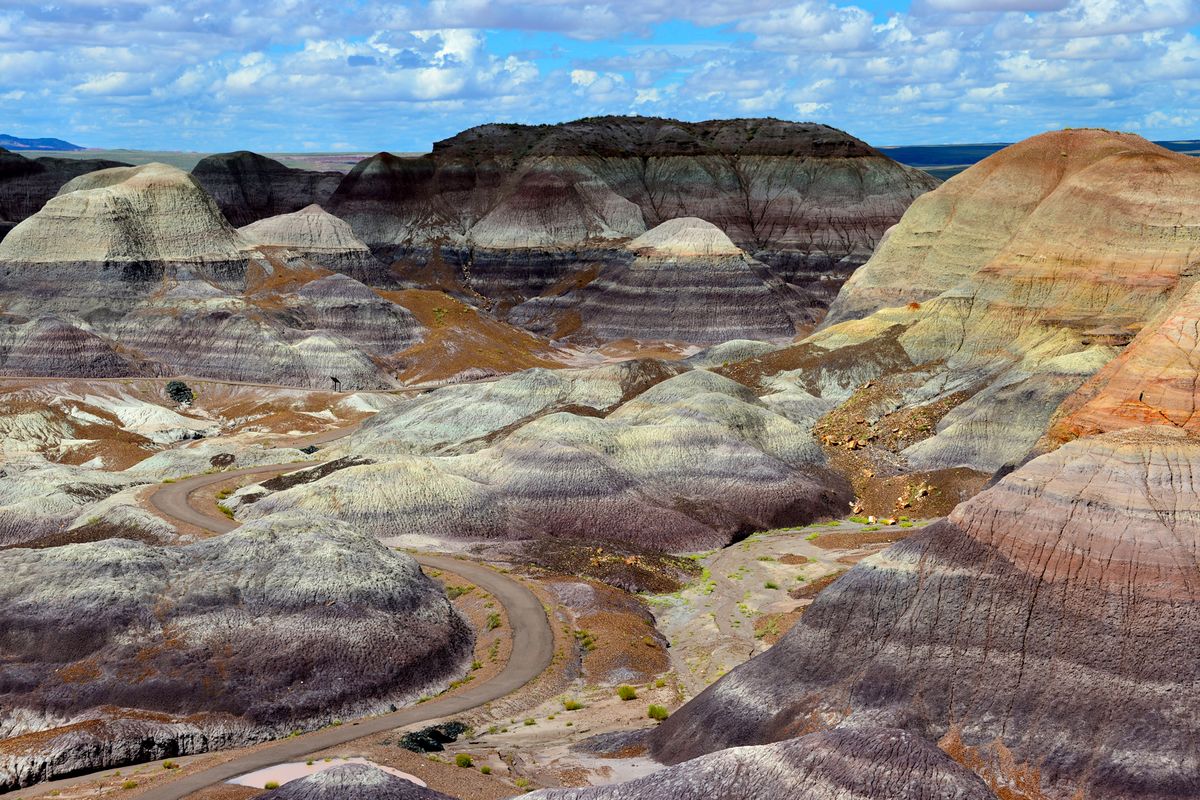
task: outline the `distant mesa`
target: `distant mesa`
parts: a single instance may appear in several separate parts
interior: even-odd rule
[[[937,185],[927,174],[896,163],[851,135],[826,126],[758,118],[693,123],[642,117],[596,117],[553,126],[482,125],[435,144],[429,156],[403,159],[384,152],[362,162],[342,181],[327,208],[345,220],[380,258],[414,275],[443,264],[465,288],[508,306],[539,295],[588,263],[606,263],[614,246],[676,217],[698,217],[712,222],[740,247],[769,265],[820,309],[914,198]]]
[[[16,151],[81,151],[87,148],[56,138],[28,138],[18,137],[7,134],[0,134],[0,148]]]
[[[230,223],[236,227],[241,227],[265,218],[296,211],[313,204],[324,206],[342,179],[341,173],[312,171],[292,168],[270,158],[248,151],[238,151],[207,156],[192,169],[192,175],[213,198]]]

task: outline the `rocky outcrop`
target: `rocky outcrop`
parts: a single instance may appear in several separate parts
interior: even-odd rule
[[[525,373],[506,380],[510,386],[439,390],[388,411],[338,450],[375,462],[351,467],[276,493],[249,486],[229,500],[240,518],[262,518],[285,510],[333,516],[397,542],[423,541],[428,537],[471,541],[518,540],[543,537],[634,542],[662,550],[689,551],[723,545],[748,532],[840,514],[849,499],[845,482],[824,468],[824,459],[807,430],[764,404],[743,386],[705,371],[687,372],[664,381],[659,369],[652,386],[627,371],[639,394],[625,399],[610,366],[594,381],[584,372],[567,385],[553,374]],[[511,392],[523,384],[535,389],[523,402],[524,391]],[[483,397],[478,405],[463,401],[471,394]]]
[[[297,211],[313,204],[324,205],[337,187],[343,176],[336,172],[320,172],[291,168],[270,158],[246,150],[209,156],[197,163],[191,173],[200,185],[211,195],[226,218],[234,227],[241,227],[266,218]]]
[[[666,796],[682,800],[750,800],[754,798],[778,797],[793,800],[878,800],[882,798],[919,798],[931,800],[997,800],[981,779],[918,736],[896,729],[836,730],[812,734],[776,744],[735,748],[702,757],[627,783],[579,789],[547,789],[530,795],[545,800],[655,800]]]
[[[267,218],[241,228],[238,232],[249,242],[259,246],[282,247],[319,266],[348,275],[366,284],[385,285],[393,282],[390,273],[371,253],[364,243],[356,237],[348,224],[313,204],[293,213]]]
[[[359,236],[385,261],[401,261],[401,274],[416,274],[433,262],[445,262],[464,286],[508,304],[528,299],[588,267],[608,263],[612,244],[677,217],[699,217],[717,225],[739,246],[780,269],[785,278],[822,304],[915,197],[936,185],[928,175],[897,164],[855,138],[826,126],[757,119],[691,123],[654,118],[598,117],[555,126],[483,125],[435,144],[431,155],[404,159],[383,152],[357,165],[332,197],[330,211],[350,222]]]
[[[713,344],[738,338],[790,340],[802,326],[816,322],[816,310],[767,268],[737,247],[718,227],[699,219],[687,217],[670,220],[626,244],[629,257],[601,270],[595,278],[558,293],[543,295],[513,309],[507,319],[535,331],[556,338],[607,341],[622,339],[670,340],[696,344]]]
[[[1200,676],[1191,643],[1200,638],[1200,588],[1196,568],[1200,521],[1193,467],[1200,453],[1196,439],[1161,425],[1079,440],[1028,463],[926,530],[860,563],[818,597],[791,631],[772,649],[735,670],[671,717],[655,734],[651,750],[671,763],[735,745],[775,741],[827,726],[900,727],[935,742],[994,786],[1028,797],[1183,798],[1200,793],[1200,757],[1190,724],[1200,713]]]
[[[46,202],[55,196],[64,184],[81,175],[99,170],[129,165],[117,161],[50,157],[29,158],[0,148],[0,240],[9,229],[40,210]]]
[[[119,767],[112,754],[137,753],[158,745],[169,755],[197,752],[213,743],[243,744],[351,714],[384,710],[441,687],[465,670],[473,652],[471,631],[435,583],[423,575],[415,561],[342,524],[293,516],[255,522],[219,538],[177,548],[163,548],[122,539],[37,550],[15,549],[0,552],[0,564],[6,575],[1,628],[6,632],[0,696],[0,786],[10,788],[63,774],[62,769]],[[67,756],[70,739],[57,736],[94,718],[99,708],[110,718],[134,720],[133,726],[108,725],[109,736],[125,731],[133,739]],[[172,744],[156,745],[146,731],[165,725],[182,726]],[[25,747],[28,735],[40,742],[35,749]]]
[[[373,766],[364,764],[347,764],[333,767],[302,778],[290,781],[261,795],[265,800],[454,800],[449,796],[417,784]]]

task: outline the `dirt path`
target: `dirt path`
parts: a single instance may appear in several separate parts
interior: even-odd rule
[[[554,636],[542,604],[532,592],[521,583],[480,564],[446,556],[419,554],[413,556],[424,567],[452,572],[463,577],[490,593],[506,612],[512,637],[511,657],[500,672],[488,680],[473,683],[454,693],[393,712],[284,739],[179,779],[153,787],[138,796],[147,800],[177,800],[208,786],[251,771],[289,761],[369,735],[468,711],[517,691],[551,665],[554,649]],[[174,521],[222,534],[239,527],[236,521],[193,506],[189,498],[203,487],[242,475],[280,473],[312,467],[311,463],[266,465],[197,476],[159,487],[148,497],[152,505]],[[40,783],[20,793],[38,793],[87,780],[95,774]],[[309,437],[308,444],[325,443],[350,434],[357,425]]]

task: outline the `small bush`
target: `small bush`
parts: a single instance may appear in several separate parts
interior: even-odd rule
[[[563,701],[563,706],[566,711],[576,711],[584,708],[584,704],[578,700],[571,698]]]
[[[278,781],[269,781],[264,784],[264,789],[271,790],[278,789],[280,785]]]
[[[529,786],[531,782],[527,779],[522,777],[516,777],[513,781],[515,785],[519,788],[524,788]]]
[[[524,725],[527,726],[532,726],[536,724],[536,721],[532,718],[528,718],[524,720]]]
[[[137,787],[138,783],[133,780],[125,780],[122,785],[122,789],[127,790],[133,789]]]
[[[656,679],[654,684],[655,688],[664,688],[666,685],[666,679],[661,677]]]
[[[178,769],[179,765],[172,760],[165,760],[162,765],[163,769],[169,770]]]
[[[629,701],[637,698],[637,693],[634,687],[627,685],[623,685],[617,688],[617,694],[620,699],[624,701]]]
[[[491,774],[492,770],[490,766],[486,765],[479,766],[480,773],[486,775]]]
[[[170,399],[177,403],[185,405],[191,405],[194,400],[194,392],[183,381],[173,380],[166,384],[165,391]]]
[[[467,768],[474,766],[471,756],[465,753],[460,753],[455,756],[455,763],[458,767]]]
[[[491,631],[501,626],[501,617],[499,613],[492,613],[488,616],[485,628],[486,631]]]
[[[779,588],[778,584],[773,581],[766,581],[763,588],[775,590]]]
[[[666,720],[669,715],[667,708],[661,705],[650,705],[648,709],[648,717],[654,720],[661,721]]]
[[[858,524],[868,524],[869,520],[868,516],[858,515],[854,515],[849,517],[849,521]]]
[[[230,508],[224,504],[218,503],[217,508],[228,518],[232,520],[235,519],[234,511]]]

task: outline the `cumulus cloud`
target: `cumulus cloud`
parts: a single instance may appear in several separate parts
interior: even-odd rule
[[[877,142],[1013,139],[1058,124],[1134,127],[1154,136],[1193,136],[1200,99],[1200,3],[1195,0],[894,0],[887,10],[861,0],[635,0],[362,0],[358,2],[211,0],[55,0],[15,0],[0,7],[0,97],[6,123],[17,134],[75,136],[85,143],[105,146],[288,149],[341,147],[414,150],[465,127],[492,120],[544,122],[602,113],[650,113],[695,118],[757,114],[820,119]]]

